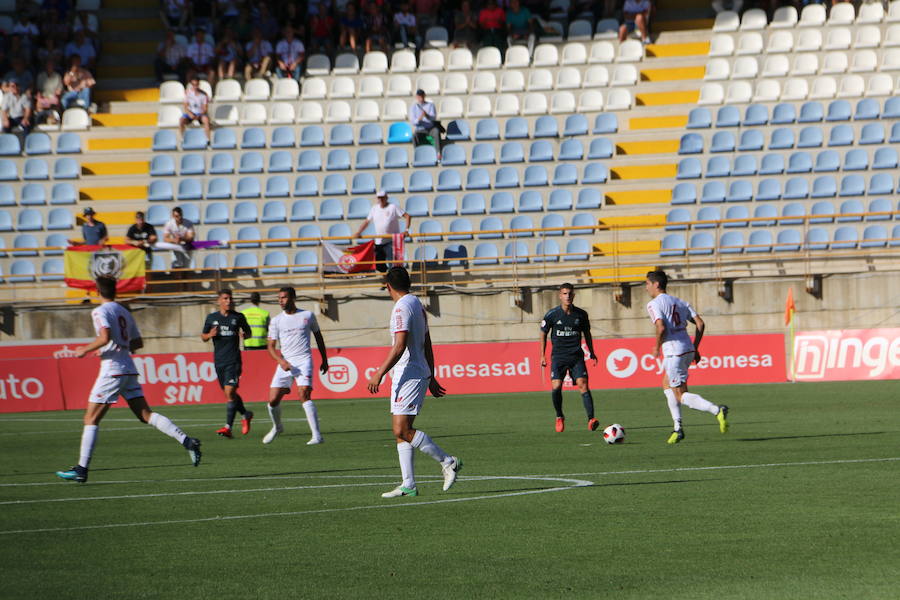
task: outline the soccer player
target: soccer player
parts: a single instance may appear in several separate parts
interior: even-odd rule
[[[268,332],[268,352],[278,364],[270,386],[268,410],[274,426],[263,439],[263,444],[269,444],[284,430],[281,421],[281,400],[290,390],[292,380],[296,382],[302,403],[312,435],[307,445],[322,444],[324,440],[319,428],[316,406],[311,399],[313,366],[310,344],[310,332],[314,335],[321,357],[320,372],[324,375],[328,370],[326,346],[313,312],[298,309],[295,304],[296,292],[293,287],[284,287],[279,290],[278,299],[283,312],[271,320]]]
[[[680,404],[716,415],[721,433],[728,432],[728,407],[724,405],[717,406],[697,394],[689,392],[687,384],[689,365],[700,360],[699,346],[705,331],[705,323],[689,303],[666,293],[668,278],[663,270],[647,272],[645,288],[652,299],[647,305],[647,311],[654,326],[656,339],[653,356],[663,358],[665,371],[662,385],[675,428],[666,443],[674,444],[684,440]],[[696,334],[692,343],[686,329],[689,321],[696,325]]]
[[[76,465],[65,471],[57,471],[56,475],[63,479],[83,483],[87,481],[89,465],[97,438],[99,424],[112,404],[122,395],[137,418],[175,439],[188,451],[193,465],[198,466],[201,460],[200,441],[187,435],[166,417],[151,410],[146,402],[131,353],[143,347],[143,342],[135,321],[130,312],[116,302],[116,279],[102,276],[95,281],[101,300],[101,305],[93,310],[91,314],[97,336],[94,341],[77,349],[76,357],[81,358],[96,351],[101,359],[100,371],[91,392],[85,414],[79,461]]]
[[[250,432],[254,412],[246,410],[242,399],[237,391],[242,371],[242,362],[240,346],[241,332],[245,340],[251,336],[251,329],[244,315],[235,311],[233,296],[231,289],[221,289],[216,296],[219,309],[206,317],[201,336],[204,342],[213,339],[214,353],[214,363],[219,384],[223,390],[227,400],[226,417],[226,424],[216,432],[220,436],[231,438],[235,414],[239,412],[242,416],[241,424],[243,436]]]
[[[434,356],[424,308],[416,296],[410,293],[411,283],[409,274],[405,268],[397,266],[389,269],[385,277],[385,284],[390,297],[395,301],[390,320],[390,330],[392,337],[392,347],[383,363],[368,381],[368,389],[372,394],[377,393],[383,376],[394,368],[391,392],[391,408],[393,433],[396,439],[402,478],[401,484],[393,490],[382,494],[384,498],[418,495],[414,470],[414,449],[418,449],[440,463],[444,477],[443,490],[447,490],[453,485],[463,462],[457,457],[448,455],[423,432],[413,428],[413,423],[423,404],[428,389],[434,397],[442,397],[446,392],[434,376]]]
[[[562,384],[567,371],[579,389],[588,421],[588,429],[592,431],[598,429],[599,421],[595,418],[593,400],[591,395],[581,342],[583,336],[589,352],[589,357],[593,362],[593,366],[597,366],[597,358],[594,351],[590,327],[589,317],[586,311],[574,305],[575,291],[571,284],[565,283],[559,287],[560,305],[547,312],[540,324],[541,367],[546,367],[546,344],[548,332],[552,342],[551,365],[551,396],[556,415],[556,432],[563,432],[565,428],[565,419],[562,408]]]

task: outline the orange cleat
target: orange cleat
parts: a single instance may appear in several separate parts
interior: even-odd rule
[[[595,418],[593,418],[588,421],[588,428],[590,431],[594,431],[598,429],[599,425],[599,421]]]
[[[556,420],[556,432],[560,433],[564,431],[565,429],[565,419],[562,417],[558,417]]]
[[[227,427],[228,426],[224,426],[215,432],[222,437],[228,438],[232,438],[232,435],[231,428]]]
[[[254,415],[252,411],[247,411],[241,421],[241,427],[242,435],[246,435],[250,432],[251,428],[251,422]]]

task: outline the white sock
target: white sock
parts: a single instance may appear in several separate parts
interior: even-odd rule
[[[714,415],[718,414],[719,410],[718,406],[706,400],[698,394],[688,392],[683,394],[682,395],[682,403],[689,407],[696,410],[708,412]]]
[[[408,489],[412,489],[416,487],[414,471],[414,455],[413,446],[409,443],[405,441],[397,444],[397,448],[401,470],[402,480],[401,485]]]
[[[669,410],[673,420],[675,431],[680,431],[682,427],[682,423],[680,405],[674,392],[671,388],[665,388],[664,392]]]
[[[278,429],[282,429],[281,420],[281,409],[280,405],[276,406],[268,405],[268,411],[274,427]]]
[[[426,434],[419,430],[414,436],[411,445],[439,462],[443,464],[450,461],[451,457],[443,450]]]
[[[78,464],[84,468],[88,468],[96,441],[98,433],[98,425],[84,425],[81,441],[80,457]]]
[[[149,420],[149,424],[165,434],[175,439],[180,443],[183,443],[187,436],[183,431],[168,418],[158,413],[153,412]]]
[[[319,439],[322,437],[320,432],[316,407],[313,401],[310,400],[302,403],[304,409],[306,414],[308,423],[313,437]]]

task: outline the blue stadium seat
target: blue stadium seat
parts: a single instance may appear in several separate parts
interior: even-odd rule
[[[576,210],[584,210],[601,208],[603,201],[603,199],[599,190],[595,188],[583,188],[578,192],[577,202],[575,206]]]
[[[30,183],[23,186],[20,191],[20,205],[46,205],[46,190],[42,184]]]
[[[521,143],[517,142],[506,142],[501,146],[500,159],[500,163],[520,163],[525,161],[524,153],[524,149]],[[473,153],[473,164],[476,164],[474,160],[474,150]],[[491,146],[491,156],[493,152],[493,146]],[[487,164],[479,161],[477,164]],[[488,144],[484,144],[480,146],[488,146]]]
[[[81,153],[82,151],[80,134],[73,132],[63,132],[58,136],[56,144],[56,154],[62,154]]]
[[[584,153],[583,145],[580,140],[574,139],[568,139],[563,141],[561,145],[558,159],[561,161],[575,161],[582,160]],[[574,116],[582,116],[580,115],[571,115]]]
[[[612,157],[614,153],[614,149],[612,141],[608,138],[593,138],[590,144],[588,154],[588,159],[594,160],[601,159],[607,159]],[[700,141],[702,152],[702,137]]]
[[[413,167],[420,168],[425,168],[437,166],[437,153],[435,147],[430,145],[420,145],[414,149]],[[348,169],[349,167],[349,155],[348,157]]]
[[[13,230],[13,222],[12,215],[9,211],[5,210],[0,210],[0,231],[8,232]]]
[[[744,205],[735,205],[729,207],[726,211],[725,216],[725,220],[730,221],[723,224],[724,227],[729,228],[733,228],[738,227],[742,228],[748,226],[749,211],[748,207]]]
[[[60,281],[64,280],[64,262],[60,259],[51,259],[43,261],[41,269],[41,281]]]
[[[351,160],[349,152],[346,149],[341,148],[330,150],[327,157],[326,170],[330,171],[339,170],[349,170],[351,166]]]
[[[589,126],[586,116],[579,114],[574,114],[567,116],[564,124],[563,137],[572,137],[576,136],[587,135]]]
[[[199,150],[205,150],[207,147],[209,142],[204,131],[201,129],[187,129],[184,133],[182,141],[182,150],[186,151]]]
[[[179,201],[194,200],[201,200],[203,196],[202,189],[202,182],[198,179],[189,178],[185,179],[181,179],[178,186],[178,193],[177,197]]]
[[[283,176],[274,176],[267,179],[265,190],[265,198],[277,198],[288,197],[290,194],[290,185],[287,178]]]
[[[824,140],[824,136],[821,128],[817,126],[808,126],[801,129],[799,133],[799,137],[797,145],[798,148],[810,148],[821,147]]]
[[[840,188],[840,196],[861,196],[865,194],[865,180],[863,176],[858,174],[849,174],[851,175],[846,175],[842,178]],[[818,197],[815,193],[815,188],[813,197]]]
[[[323,181],[323,195],[343,195],[347,194],[347,187],[346,180],[343,175],[336,174],[326,175]],[[375,193],[375,184],[374,179],[371,174],[365,173],[356,175],[353,180],[355,186],[358,180],[360,190],[367,190],[357,192],[354,186],[354,193]],[[369,175],[363,179],[362,175]]]
[[[824,117],[824,107],[820,102],[814,101],[810,101],[804,103],[801,107],[798,122],[801,123],[818,123],[823,121]]]
[[[725,184],[720,181],[709,181],[704,184],[702,190],[700,202],[703,203],[713,203],[724,202],[726,193]]]
[[[834,233],[834,241],[830,244],[831,249],[852,249],[856,248],[858,241],[858,234],[855,227],[845,226],[837,228]]]
[[[523,186],[528,187],[532,187],[547,186],[549,183],[548,174],[546,168],[542,165],[530,165],[525,169]],[[500,180],[498,176],[496,187],[510,187],[506,185],[500,185]],[[519,184],[516,181],[516,186]]]
[[[16,236],[12,243],[12,247],[22,249],[11,252],[10,255],[15,257],[28,256],[38,256],[38,250],[25,250],[28,249],[35,249],[39,247],[39,242],[35,236],[28,234],[22,234],[17,236]]]
[[[884,126],[880,123],[870,123],[864,125],[861,131],[859,142],[860,145],[883,144],[885,140],[885,133]]]
[[[786,173],[790,174],[807,173],[812,172],[812,157],[810,153],[806,152],[794,152],[789,157]]]
[[[850,103],[846,100],[833,100],[828,107],[826,117],[826,121],[832,122],[837,121],[847,121],[851,120],[852,110]]]
[[[484,242],[476,245],[474,256],[472,262],[473,265],[486,265],[497,264],[499,255],[497,247],[494,243]]]
[[[441,162],[441,166],[466,166],[466,156],[465,149],[462,145],[453,144],[443,147]],[[358,165],[357,168],[361,168]]]
[[[177,139],[174,131],[168,130],[160,130],[155,132],[153,137],[152,148],[153,151],[173,151],[177,150]]]
[[[266,254],[264,258],[263,265],[260,271],[264,274],[283,274],[288,272],[288,260],[286,254],[280,251],[273,251]]]
[[[456,215],[458,211],[456,196],[447,194],[442,194],[435,197],[431,214],[434,216],[443,216]]]
[[[790,252],[799,251],[802,244],[802,235],[799,230],[791,229],[787,229],[778,232],[773,250],[777,252],[786,251]]]
[[[698,223],[693,226],[694,229],[715,228],[717,224],[714,222],[721,220],[721,213],[719,207],[710,206],[704,207],[699,210],[696,215],[696,221],[703,221],[703,223]]]
[[[757,104],[752,104],[747,106],[742,124],[745,127],[753,127],[766,125],[769,119],[768,110],[765,105]]]
[[[544,236],[560,236],[564,234],[564,230],[561,228],[565,227],[565,222],[563,216],[557,213],[550,213],[541,218],[540,228],[546,230],[540,233]]]
[[[684,235],[680,234],[667,234],[663,239],[661,245],[660,256],[683,256],[686,249],[686,241]]]
[[[701,135],[694,133],[683,134],[680,140],[678,153],[681,155],[694,154],[702,153],[704,149],[703,144],[703,138]],[[600,156],[597,158],[607,158],[610,156]],[[594,158],[594,156],[590,154],[589,158]],[[593,141],[592,143],[592,151],[593,149]]]
[[[864,98],[857,102],[854,120],[871,120],[880,118],[880,107],[878,101],[873,98]]]
[[[466,189],[490,189],[490,176],[487,170],[483,168],[470,169],[467,173]],[[438,190],[456,190],[460,189],[460,177],[458,172],[450,170],[440,172]],[[449,187],[442,187],[441,180],[445,178],[446,173],[446,180],[445,185]],[[455,173],[455,178],[451,177],[451,173]]]
[[[890,195],[894,192],[893,180],[890,174],[886,173],[877,173],[872,175],[869,181],[868,195]]]
[[[813,182],[811,197],[815,198],[834,197],[837,193],[837,183],[834,177],[829,175],[824,175],[816,178]],[[852,177],[860,177],[858,176],[849,176]]]
[[[780,181],[775,179],[765,179],[760,181],[757,188],[757,192],[755,197],[757,201],[771,201],[780,199],[782,193]]]
[[[446,139],[453,142],[462,141],[469,141],[470,137],[470,130],[468,122],[461,120],[452,120],[447,127]]]
[[[473,214],[477,215],[486,213],[486,205],[484,196],[479,193],[468,193],[463,196],[461,204],[460,214],[467,215]],[[492,199],[492,212],[496,212],[493,210],[494,204],[494,198],[501,195],[509,193],[503,192],[497,192]],[[512,198],[510,194],[509,200],[510,206],[512,203]],[[438,202],[436,198],[435,203]]]
[[[476,124],[475,140],[481,141],[498,140],[500,139],[499,123],[494,119],[481,119]]]
[[[378,145],[382,144],[383,138],[383,134],[381,126],[376,123],[366,123],[360,128],[359,143],[361,145]]]
[[[754,207],[753,218],[756,219],[760,219],[752,222],[752,227],[770,227],[776,225],[777,213],[777,209],[775,205],[771,204],[761,204]]]
[[[233,150],[237,148],[237,139],[235,130],[230,128],[221,128],[213,130],[211,148],[215,150]],[[199,149],[205,149],[205,145],[203,148],[196,148]]]
[[[592,134],[608,134],[617,133],[618,129],[617,118],[614,113],[600,113],[595,118]]]
[[[690,255],[705,255],[712,254],[715,243],[713,235],[708,232],[698,232],[693,234],[690,238],[688,253]]]
[[[279,126],[272,131],[272,135],[270,145],[271,148],[292,148],[296,146],[296,137],[293,127],[287,126]]]
[[[354,195],[367,195],[376,193],[376,184],[373,174],[364,172],[355,174],[352,179],[351,186],[351,193]],[[327,175],[323,186],[325,195],[342,195],[347,193],[345,180],[343,176],[339,175]],[[385,172],[382,177],[382,185],[386,184],[385,178],[396,173],[399,184],[399,191],[397,185],[392,183],[390,191],[403,192],[403,178],[401,174],[394,172]],[[331,180],[332,176],[336,179]]]
[[[542,139],[532,142],[529,151],[529,162],[539,162],[554,161],[553,148],[550,142]]]
[[[588,261],[592,253],[589,241],[583,238],[575,238],[569,240],[566,245],[565,254],[563,257],[563,261],[572,261],[583,262]]]
[[[330,146],[340,146],[353,145],[354,139],[353,130],[351,126],[344,124],[340,124],[332,127],[330,132],[329,143]]]
[[[209,241],[219,241],[225,244],[229,243],[231,238],[230,234],[227,228],[221,227],[215,227],[209,229],[206,234],[206,239]],[[149,217],[148,220],[149,223]]]
[[[52,146],[50,138],[46,133],[40,132],[32,132],[25,139],[25,154],[30,155],[43,155],[52,153]],[[0,155],[16,155],[20,154],[19,143],[18,137],[12,134],[0,134]],[[7,142],[8,136],[14,140],[14,145]],[[14,148],[15,152],[9,152]]]
[[[260,180],[254,177],[243,177],[238,181],[236,194],[236,198],[240,199],[245,198],[259,198],[261,195],[261,187]]]
[[[181,176],[190,175],[204,175],[206,172],[206,167],[204,157],[198,154],[183,154],[181,158],[179,171]]]
[[[389,148],[385,155],[384,167],[388,169],[401,169],[409,167],[409,160],[407,150],[405,147],[396,147],[394,148]]]
[[[830,133],[828,145],[831,147],[838,146],[845,146],[853,144],[854,134],[852,126],[845,124],[834,126]]]
[[[255,253],[247,252],[241,252],[236,255],[234,261],[234,269],[250,272],[255,272],[258,267],[258,259]],[[235,247],[256,247],[259,245],[249,244],[236,244]]]
[[[301,273],[318,272],[318,257],[316,252],[311,250],[299,250],[296,254],[293,260],[294,265],[292,269],[293,273]]]
[[[749,180],[733,180],[730,184],[728,193],[726,197],[726,201],[731,202],[743,202],[752,200],[753,195],[752,184]]]
[[[344,223],[335,223],[330,226],[328,230],[328,236],[330,237],[341,238],[336,240],[332,240],[332,243],[339,245],[349,245],[352,240],[352,232],[348,224]]]
[[[772,251],[773,239],[771,231],[765,229],[763,230],[756,230],[751,232],[748,241],[745,251],[749,253],[767,253]]]
[[[23,179],[28,180],[45,180],[49,179],[49,167],[46,160],[37,158],[29,158],[24,162]],[[58,159],[61,161],[66,161],[75,162],[74,159],[68,158],[70,159]]]
[[[886,99],[884,106],[884,110],[882,114],[882,119],[895,119],[900,118],[900,97],[896,96],[893,96]]]
[[[552,239],[546,239],[541,241],[536,245],[535,252],[535,256],[532,257],[532,262],[558,262],[561,253],[559,245],[557,241]]]
[[[867,213],[889,213],[892,209],[891,203],[888,199],[882,198],[870,200]],[[880,215],[871,215],[866,217],[866,221],[871,221],[890,220],[892,215],[886,214],[882,214]]]
[[[329,198],[322,201],[320,205],[318,218],[320,221],[325,220],[342,220],[344,217],[344,211],[342,202],[337,199]]]
[[[745,154],[740,154],[735,157],[734,164],[732,171],[732,176],[752,176],[757,174],[757,163],[755,155]]]
[[[736,127],[740,125],[740,113],[738,107],[727,105],[720,107],[717,113],[716,124],[716,128],[727,127]]]
[[[807,179],[796,177],[788,180],[785,185],[783,196],[784,199],[801,199],[809,196],[809,185]]]
[[[304,150],[299,153],[298,158],[297,170],[301,172],[305,172],[320,171],[322,168],[322,161],[321,154],[316,150]]]
[[[369,148],[362,148],[357,151],[355,162],[355,169],[359,170],[376,169],[380,168],[380,158],[378,153],[376,150]],[[446,148],[449,150],[450,147]]]
[[[314,220],[315,216],[314,208],[312,204],[309,200],[301,199],[293,202],[291,210],[291,215],[290,220],[293,222]]]
[[[230,180],[226,178],[213,178],[208,181],[206,197],[208,200],[221,199],[230,199],[232,196],[232,188]]]
[[[295,242],[297,246],[317,246],[319,242],[318,238],[321,238],[322,234],[318,224],[304,224],[298,230],[297,238],[309,238]]]
[[[806,245],[811,250],[826,250],[829,239],[828,232],[821,228],[811,228],[807,231],[806,240]]]
[[[416,195],[408,196],[405,205],[405,212],[411,216],[416,217],[428,215],[428,200],[424,196]]]
[[[430,171],[415,171],[410,175],[409,182],[409,192],[431,192],[434,188],[434,184],[432,175]]]
[[[793,130],[784,127],[772,130],[769,146],[769,150],[793,149],[795,143]]]
[[[871,225],[866,227],[863,233],[862,240],[859,244],[860,248],[865,248],[882,247],[886,246],[887,240],[889,236],[886,228],[880,225]]]
[[[217,153],[212,156],[210,164],[209,173],[216,175],[226,175],[234,173],[234,160],[232,155],[227,153]],[[159,155],[161,157],[167,155]]]
[[[810,210],[810,214],[812,218],[809,219],[809,223],[829,223],[833,222],[835,213],[836,212],[832,203],[827,201],[819,201],[814,204]]]
[[[572,227],[583,227],[586,229],[573,229],[568,232],[571,235],[587,235],[592,234],[597,226],[597,220],[593,215],[586,213],[577,213],[572,216],[571,223]]]
[[[729,231],[722,234],[719,241],[717,251],[722,254],[739,254],[743,252],[744,242],[743,233],[738,231]]]
[[[739,145],[738,146],[738,150],[742,152],[749,152],[762,150],[764,146],[764,137],[762,131],[757,129],[750,129],[742,132]]]
[[[468,240],[472,239],[472,235],[473,227],[471,221],[467,218],[457,218],[452,221],[449,226],[450,235],[447,235],[447,240]]]
[[[528,123],[526,119],[519,117],[513,117],[506,121],[504,137],[506,139],[523,139],[529,137],[528,127]]]
[[[499,231],[504,229],[502,221],[497,217],[487,217],[482,219],[477,230],[484,232],[477,235],[478,239],[498,239],[503,237],[503,234],[498,232]],[[496,232],[498,233],[491,233],[492,232]]]
[[[507,243],[507,244],[504,250],[504,257],[502,261],[504,264],[519,263],[527,263],[529,254],[528,246],[525,242],[519,241],[515,241]]]
[[[232,221],[235,223],[254,223],[258,221],[258,214],[257,205],[252,202],[240,202],[235,205],[234,214]]]
[[[676,179],[695,179],[701,177],[701,164],[699,159],[694,157],[690,157],[679,160],[676,175]]]
[[[457,191],[462,189],[462,185],[460,172],[454,169],[446,169],[439,172],[437,188],[438,191]],[[487,172],[483,169],[474,169],[469,171],[469,182],[473,181],[473,178],[477,177],[487,179]],[[474,185],[471,183],[467,183],[467,189],[481,189],[489,187],[489,183]],[[411,191],[430,191],[431,187],[422,190],[414,189],[411,184]]]
[[[418,243],[414,255],[414,260],[424,262],[426,267],[437,267],[436,261],[438,257],[438,253],[435,247],[431,245],[420,245]]]
[[[258,127],[248,127],[242,132],[241,149],[263,149],[266,145],[266,139],[264,131]]]
[[[197,205],[193,203],[180,203],[178,206],[182,209],[183,215],[185,219],[191,221],[192,223],[199,224],[200,222],[200,213],[199,209]]]
[[[853,199],[842,202],[839,210],[840,216],[837,217],[836,222],[859,222],[863,220],[862,213],[864,213],[865,209],[862,202],[857,199]]]
[[[686,183],[680,183],[675,185],[672,191],[672,195],[670,203],[674,205],[687,204],[693,204],[696,202],[697,198],[696,188],[694,184]]]
[[[581,183],[584,184],[599,184],[606,183],[608,176],[608,170],[605,164],[601,163],[587,163],[584,168],[584,172]],[[556,170],[557,172],[565,165],[558,165]],[[555,174],[554,179],[554,185],[557,185],[557,178]]]
[[[782,103],[776,105],[773,109],[771,121],[771,125],[784,125],[794,123],[797,119],[796,110],[793,104],[786,103]],[[821,110],[821,105],[818,106]]]
[[[176,174],[174,162],[170,154],[159,154],[152,157],[150,164],[150,176],[155,177],[173,176]]]
[[[534,138],[558,137],[559,133],[557,123],[554,117],[545,115],[538,117],[535,124]]]
[[[155,180],[150,183],[148,190],[148,200],[152,202],[159,201],[171,201],[174,195],[171,182],[164,180]]]
[[[34,264],[28,260],[15,260],[10,267],[10,273],[7,277],[7,281],[12,282],[32,282],[36,280],[36,273]]]
[[[265,237],[270,240],[280,240],[293,237],[288,227],[284,225],[277,225],[269,228]],[[265,243],[265,247],[291,247],[291,242],[287,241],[271,241]]]
[[[11,186],[7,184],[0,184],[0,206],[16,206],[16,196],[15,192]]]
[[[573,205],[573,195],[571,191],[567,190],[552,190],[549,196],[547,210],[550,211],[567,211],[572,209]]]
[[[397,122],[390,125],[388,132],[388,144],[408,144],[412,142],[413,136],[411,127],[406,122]]]
[[[725,156],[712,156],[707,162],[706,171],[705,175],[707,178],[728,177],[731,173],[731,166],[729,157]]]
[[[711,127],[712,119],[710,112],[707,108],[701,107],[696,107],[689,112],[687,125],[686,126],[687,129],[706,129]]]
[[[509,229],[514,230],[524,230],[522,231],[513,231],[508,234],[509,237],[534,237],[534,232],[529,230],[534,229],[534,224],[530,216],[526,215],[517,215],[510,220],[509,225]]]
[[[56,179],[75,179],[79,177],[81,173],[81,169],[79,163],[73,158],[69,157],[57,158],[54,164],[54,173],[53,177]],[[26,170],[25,179],[47,179],[43,176],[28,177],[28,163],[26,163]],[[40,176],[40,173],[35,174]]]
[[[370,201],[366,198],[352,198],[348,206],[347,219],[366,219],[370,211],[371,205]]]
[[[77,193],[74,187],[68,183],[56,183],[51,190],[51,204],[74,204],[77,200]]]
[[[511,188],[520,186],[519,175],[519,171],[514,167],[500,167],[495,173],[495,188]]]
[[[826,150],[819,153],[816,158],[814,170],[816,172],[837,172],[840,168],[840,156],[837,151],[831,150]]]
[[[687,230],[688,226],[687,223],[693,220],[691,211],[685,208],[670,209],[666,216],[666,224],[665,229],[668,231]]]
[[[783,155],[771,153],[763,156],[759,171],[759,175],[771,175],[780,174],[785,171],[785,161]]]
[[[19,212],[17,228],[18,231],[38,231],[43,229],[43,218],[41,212],[36,209],[24,209]]]
[[[315,125],[304,126],[301,131],[300,146],[303,147],[313,147],[324,146],[325,144],[324,132],[321,126]]]
[[[293,169],[291,152],[284,150],[273,151],[269,156],[268,167],[268,173],[282,173],[291,172]],[[210,171],[212,174],[212,166]]]
[[[239,163],[238,172],[242,174],[256,174],[264,172],[264,160],[261,153],[253,151],[254,152],[246,152],[241,155]]]
[[[468,254],[466,246],[459,244],[452,244],[445,247],[443,254],[444,261],[443,265],[451,267],[456,266],[464,266],[467,262]]]
[[[214,202],[207,205],[205,210],[204,225],[219,224],[227,224],[229,220],[227,207],[224,203],[218,202]]]
[[[884,147],[876,149],[872,166],[873,169],[893,169],[897,167],[898,163],[898,155],[897,150],[891,147]]]
[[[419,223],[417,242],[441,241],[442,237],[439,233],[444,230],[441,225],[436,221],[432,220],[424,220]]]

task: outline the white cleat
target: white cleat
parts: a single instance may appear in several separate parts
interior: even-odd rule
[[[279,434],[283,432],[283,427],[273,427],[264,437],[262,441],[264,445],[265,444],[269,444],[273,442],[277,438]]]
[[[307,445],[314,445],[323,444],[324,442],[324,438],[322,437],[312,437],[307,443]]]
[[[419,495],[416,487],[408,488],[401,486],[399,486],[393,490],[386,492],[382,494],[382,498],[393,498],[407,496],[414,497]]]
[[[462,461],[457,457],[451,457],[451,462],[448,463],[442,466],[443,474],[444,478],[443,491],[449,490],[454,484],[457,478],[458,473],[461,469],[463,465]]]

